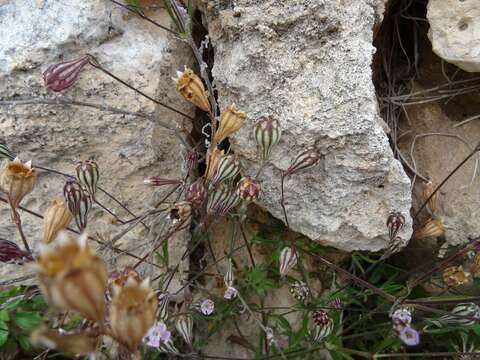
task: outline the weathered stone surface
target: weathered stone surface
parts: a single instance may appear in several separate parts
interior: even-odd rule
[[[370,68],[372,56],[375,50],[372,44],[372,29],[377,8],[383,1],[348,1],[338,2],[318,0],[278,1],[257,1],[240,0],[235,2],[233,8],[209,7],[209,30],[215,50],[215,63],[213,72],[222,108],[234,102],[248,115],[248,123],[232,140],[234,150],[241,158],[248,173],[255,174],[259,167],[252,129],[255,118],[271,114],[279,119],[284,131],[280,142],[272,156],[271,162],[263,172],[263,192],[262,205],[278,218],[282,218],[280,203],[280,169],[286,169],[294,158],[308,146],[315,145],[325,157],[320,165],[287,179],[285,185],[287,210],[291,227],[317,241],[343,249],[379,250],[387,246],[385,221],[390,211],[399,211],[406,215],[407,223],[400,235],[404,242],[408,242],[411,233],[409,180],[398,162],[394,159],[385,134],[377,121],[378,115]]]
[[[176,69],[191,64],[191,50],[170,35],[107,1],[100,0],[30,1],[4,1],[0,3],[0,95],[2,99],[14,98],[27,99],[42,97],[63,97],[46,90],[43,86],[42,73],[49,64],[78,57],[88,52],[92,54],[111,72],[145,92],[189,114],[193,113],[192,107],[175,93],[172,78]],[[182,153],[180,143],[170,132],[159,126],[156,120],[120,115],[83,107],[35,105],[9,107],[0,107],[0,137],[23,159],[33,159],[33,163],[73,174],[76,161],[94,157],[100,166],[100,186],[112,193],[136,214],[146,210],[154,204],[156,190],[143,185],[143,178],[154,175],[176,178],[181,176]],[[183,117],[159,107],[91,67],[87,67],[74,87],[66,92],[65,96],[86,102],[104,104],[130,111],[141,111],[154,114],[157,119],[172,124],[183,122]],[[62,196],[63,177],[40,171],[37,186],[22,204],[41,214],[54,196]],[[151,233],[141,226],[123,237],[116,245],[143,253],[151,246],[161,227],[156,225],[161,219],[147,219],[145,224],[153,226]],[[123,230],[125,226],[113,225],[111,216],[97,206],[92,209],[89,219],[90,232],[106,234],[112,237]],[[20,241],[15,228],[10,222],[8,207],[0,203],[0,237]],[[41,221],[23,213],[24,229],[31,243],[41,238]],[[133,217],[100,192],[98,199],[125,220]],[[148,14],[160,23],[168,25],[170,20],[165,12],[157,11]],[[186,243],[177,242],[178,251]]]
[[[469,72],[480,72],[480,7],[478,1],[474,0],[429,0],[428,7],[427,16],[430,26],[428,36],[432,44],[433,51],[446,61],[456,65],[462,69]]]

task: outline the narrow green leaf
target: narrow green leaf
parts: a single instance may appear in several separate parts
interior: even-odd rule
[[[0,347],[4,345],[7,341],[9,333],[9,331],[7,323],[3,321],[0,321]]]

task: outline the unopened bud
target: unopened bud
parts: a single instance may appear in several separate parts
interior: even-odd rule
[[[0,239],[0,262],[7,263],[22,263],[26,260],[31,262],[33,259],[30,253],[26,251],[21,250],[17,244],[8,240]]]
[[[235,207],[239,204],[240,200],[239,196],[236,191],[223,186],[219,186],[210,194],[207,205],[207,211],[211,214],[217,214],[221,216],[225,216]]]
[[[279,270],[282,277],[286,276],[296,265],[298,261],[298,256],[295,250],[293,250],[289,247],[286,247],[281,251],[280,256],[280,268]]]
[[[86,228],[87,224],[87,219],[88,213],[91,207],[91,200],[89,196],[85,194],[85,193],[78,182],[70,180],[65,183],[64,189],[64,197],[67,204],[69,210],[73,216],[78,227],[81,232]]]
[[[232,287],[234,282],[233,263],[231,259],[228,259],[227,266],[227,270],[224,276],[224,282],[227,288],[230,287]]]
[[[68,226],[72,219],[72,215],[63,200],[59,199],[54,199],[51,204],[47,209],[44,214],[43,225],[44,223],[43,239],[43,243],[47,244],[54,240],[60,231],[64,229]]]
[[[289,167],[286,172],[286,175],[291,175],[303,169],[309,168],[316,165],[320,159],[320,155],[314,147],[311,147],[299,154],[297,157]]]
[[[255,125],[254,132],[255,138],[258,145],[262,151],[262,158],[265,160],[269,158],[271,152],[273,147],[279,142],[281,135],[281,128],[278,120],[270,116],[266,117],[262,117],[258,119]]]
[[[191,184],[187,191],[185,196],[185,200],[191,204],[192,208],[197,209],[201,208],[205,199],[207,192],[204,182],[204,178],[198,178],[195,182]]]
[[[0,160],[6,159],[9,160],[14,160],[15,156],[12,151],[8,148],[6,144],[2,143],[0,143]]]
[[[190,315],[182,315],[177,318],[177,319],[176,323],[175,323],[177,331],[178,331],[184,340],[187,344],[192,345],[193,335],[193,321]]]
[[[322,340],[331,334],[333,330],[333,321],[325,311],[321,310],[316,310],[312,315],[312,320],[314,325],[312,332],[312,337],[314,342],[318,342]]]
[[[79,182],[93,199],[95,194],[97,190],[97,185],[99,178],[99,171],[98,166],[96,162],[92,160],[86,160],[86,161],[79,163],[76,169],[77,178]]]
[[[237,194],[239,195],[240,199],[248,202],[256,200],[259,198],[261,190],[261,186],[259,182],[251,176],[246,176],[241,179],[237,185]]]
[[[90,58],[89,54],[75,60],[54,64],[48,67],[46,71],[43,74],[45,85],[48,89],[55,91],[59,91],[67,89],[74,85],[78,78],[85,65],[89,63]]]
[[[181,180],[172,179],[168,179],[162,178],[158,176],[154,176],[146,179],[144,179],[144,184],[154,186],[176,185],[177,185],[181,184]]]
[[[397,212],[393,212],[391,213],[390,213],[387,219],[386,225],[389,231],[389,234],[390,240],[393,240],[396,236],[399,230],[404,226],[405,222],[405,218],[401,213]]]

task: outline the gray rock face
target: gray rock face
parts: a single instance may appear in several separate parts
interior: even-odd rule
[[[446,61],[456,65],[462,69],[469,72],[480,72],[480,7],[478,1],[474,0],[466,0],[462,1],[454,0],[429,0],[427,16],[430,25],[430,29],[428,35],[435,53]]]
[[[346,250],[379,250],[387,246],[387,230],[385,223],[389,212],[398,211],[406,216],[407,222],[400,236],[405,243],[412,233],[409,212],[411,205],[410,182],[400,165],[393,157],[387,138],[379,123],[370,65],[375,50],[372,44],[372,29],[377,8],[384,1],[343,1],[303,0],[279,2],[274,0],[260,1],[237,0],[232,8],[209,8],[209,31],[215,50],[215,63],[213,72],[222,108],[234,102],[248,115],[247,124],[232,140],[234,150],[241,158],[248,174],[255,174],[259,167],[252,130],[255,119],[261,116],[272,115],[280,120],[283,130],[282,138],[271,158],[271,162],[263,172],[263,192],[262,205],[278,218],[283,218],[280,203],[280,169],[286,169],[294,158],[308,146],[315,145],[324,156],[322,164],[289,178],[285,183],[287,212],[292,229],[322,243]]]
[[[29,1],[12,1],[0,1],[0,99],[21,99],[67,97],[90,103],[104,104],[129,111],[140,111],[156,115],[151,119],[120,115],[85,107],[38,105],[0,107],[0,137],[24,160],[33,159],[33,165],[41,165],[73,174],[76,162],[94,156],[100,168],[100,186],[114,195],[137,215],[154,205],[156,190],[143,185],[143,178],[156,175],[173,178],[181,177],[182,151],[180,143],[170,132],[159,126],[155,119],[174,125],[183,122],[183,117],[159,107],[90,66],[86,68],[76,85],[63,95],[47,91],[43,85],[42,73],[50,63],[78,58],[86,53],[91,53],[110,71],[145,92],[182,111],[192,114],[193,108],[175,93],[172,77],[176,70],[191,63],[191,50],[167,33],[103,0]],[[53,197],[61,195],[65,178],[41,171],[35,189],[21,204],[42,214]],[[152,227],[150,232],[141,226],[124,236],[116,245],[143,254],[158,234],[156,224],[163,220],[150,218],[145,222]],[[96,205],[88,216],[90,233],[106,234],[112,237],[126,228],[112,223],[112,217]],[[15,226],[11,224],[8,208],[0,202],[0,237],[19,241]],[[25,233],[32,243],[41,238],[41,221],[22,212]],[[107,197],[99,193],[99,200],[125,220],[133,217]],[[168,26],[170,19],[166,13],[158,11],[149,15],[159,22]],[[175,240],[177,249],[186,244]],[[123,260],[131,265],[132,258]]]

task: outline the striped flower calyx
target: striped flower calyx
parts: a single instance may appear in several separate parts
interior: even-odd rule
[[[204,202],[207,194],[207,190],[205,186],[204,179],[199,177],[195,182],[191,184],[187,191],[185,195],[185,200],[190,203],[193,209],[200,209]]]
[[[283,248],[280,254],[280,265],[279,270],[282,277],[286,276],[296,265],[298,261],[298,256],[296,252],[296,251],[289,247],[284,247],[286,248]]]
[[[254,134],[256,141],[258,145],[261,150],[262,158],[263,160],[267,160],[270,156],[271,152],[273,148],[279,141],[282,133],[279,121],[271,116],[262,117],[257,120],[254,129]]]
[[[211,185],[214,186],[229,179],[235,178],[239,174],[241,169],[239,160],[233,155],[227,155],[221,157],[218,162],[215,172],[211,180]]]
[[[234,208],[240,203],[240,199],[238,193],[234,189],[230,189],[224,186],[218,186],[214,191],[209,194],[207,205],[207,210],[209,214],[216,214],[220,216],[225,216]]]
[[[92,160],[88,160],[81,162],[77,165],[76,169],[76,173],[78,181],[90,196],[94,199],[95,194],[97,190],[97,185],[99,178],[99,171],[98,166],[96,162]]]
[[[333,321],[325,311],[321,310],[316,310],[318,311],[313,312],[312,316],[313,328],[311,331],[312,338],[314,342],[319,342],[330,335],[333,330]]]
[[[309,147],[308,149],[300,153],[286,171],[284,175],[291,175],[301,170],[309,168],[315,166],[319,161],[321,157],[318,151],[313,147]]]
[[[240,199],[249,202],[257,200],[260,196],[261,190],[261,186],[259,182],[254,178],[250,176],[245,176],[238,182],[237,187],[237,193]]]
[[[59,63],[49,66],[43,74],[44,81],[47,88],[56,92],[67,89],[74,85],[83,69],[90,61],[90,55],[87,55],[75,60],[64,62]]]
[[[191,346],[192,345],[193,337],[193,321],[190,315],[186,314],[187,315],[182,315],[178,317],[175,323],[176,328],[177,330],[180,334],[185,342]]]
[[[78,182],[72,180],[68,180],[64,187],[64,197],[67,204],[69,210],[74,218],[77,225],[80,231],[82,231],[86,228],[87,224],[87,217],[92,205],[90,196],[85,193],[82,188]]]
[[[15,158],[15,156],[13,152],[8,148],[6,144],[0,142],[0,161],[4,159],[10,160],[14,160]]]

